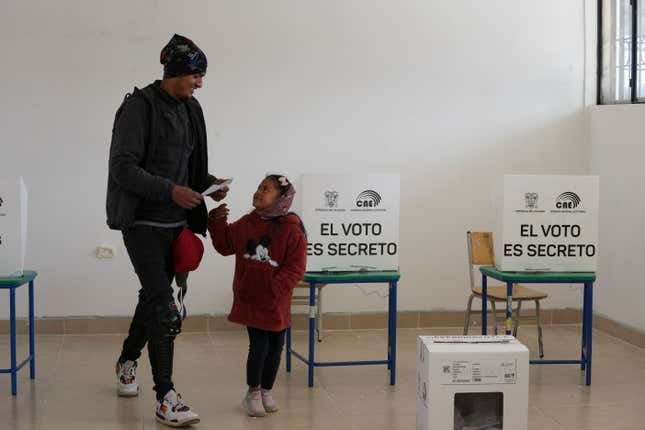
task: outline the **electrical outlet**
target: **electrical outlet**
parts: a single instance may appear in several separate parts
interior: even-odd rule
[[[105,246],[100,246],[96,248],[96,258],[101,259],[110,259],[115,257],[115,250],[113,247]]]

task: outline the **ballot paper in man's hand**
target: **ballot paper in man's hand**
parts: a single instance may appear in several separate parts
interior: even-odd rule
[[[232,179],[227,179],[222,182],[222,183],[218,184],[214,184],[212,185],[202,193],[202,196],[207,196],[211,194],[227,187],[232,183],[233,179],[231,178]]]

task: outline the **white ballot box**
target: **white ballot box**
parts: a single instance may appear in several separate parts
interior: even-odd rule
[[[419,336],[417,342],[417,430],[526,430],[528,423],[529,350],[512,336]]]

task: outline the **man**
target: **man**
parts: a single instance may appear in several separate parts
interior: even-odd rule
[[[195,233],[206,234],[207,211],[201,193],[214,183],[223,183],[208,173],[206,129],[200,104],[192,96],[195,89],[201,88],[207,65],[206,56],[192,41],[175,34],[161,52],[160,60],[164,67],[164,77],[126,98],[116,115],[110,151],[107,199],[107,221],[110,228],[121,230],[130,259],[141,284],[137,307],[116,366],[118,395],[135,396],[139,393],[136,377],[137,360],[147,342],[157,401],[155,414],[158,421],[173,427],[199,423],[199,415],[182,402],[172,383],[174,340],[181,328],[181,318],[175,303],[171,284],[174,276],[173,243],[186,226]],[[226,187],[210,196],[217,201],[222,200],[228,191]]]

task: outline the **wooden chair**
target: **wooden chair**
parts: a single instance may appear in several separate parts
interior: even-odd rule
[[[327,284],[316,284],[316,329],[318,342],[321,342],[323,337],[323,328],[322,305],[322,288]],[[306,289],[302,294],[294,292],[292,299],[292,306],[309,306],[309,292],[310,284],[301,280],[296,287],[298,290]]]
[[[467,335],[470,323],[472,302],[475,297],[482,298],[482,287],[475,287],[474,274],[475,266],[494,265],[493,237],[491,232],[467,232],[468,260],[471,294],[468,300],[464,328],[464,335]],[[512,301],[517,304],[513,333],[516,337],[520,323],[522,302],[527,301],[535,301],[535,318],[537,322],[539,356],[544,357],[542,330],[540,314],[540,301],[548,297],[547,293],[517,284],[513,286]],[[487,290],[487,299],[490,303],[493,312],[494,330],[496,335],[498,325],[496,303],[507,303],[507,289],[506,285],[494,286],[488,285]],[[505,304],[503,311],[505,315]]]

